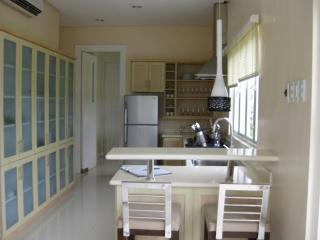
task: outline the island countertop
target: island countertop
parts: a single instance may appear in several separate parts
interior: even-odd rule
[[[159,166],[163,169],[168,170],[172,174],[160,176],[156,176],[155,179],[156,182],[171,182],[173,187],[190,187],[194,188],[213,187],[218,187],[220,183],[224,183],[226,181],[227,173],[227,166],[201,166],[197,167],[189,166]],[[263,168],[258,169],[246,166],[236,166],[234,172],[233,183],[251,183],[270,184],[270,172]],[[137,177],[125,171],[120,169],[116,173],[112,178],[109,183],[114,186],[120,186],[123,181],[145,181],[145,177]],[[127,167],[140,168],[145,166],[133,165]]]
[[[193,159],[202,160],[227,161],[225,160],[246,161],[274,162],[278,161],[278,157],[270,150],[257,149],[245,148],[232,148],[228,149],[224,148],[175,148],[153,147],[133,148],[135,147],[124,147],[120,148],[113,148],[106,154],[105,158],[108,160],[188,160]]]

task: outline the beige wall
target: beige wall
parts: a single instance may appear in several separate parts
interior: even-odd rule
[[[273,173],[273,186],[271,196],[271,217],[272,239],[281,240],[305,239],[306,220],[308,167],[310,134],[310,120],[312,65],[312,0],[256,0],[259,4],[260,11],[262,18],[261,28],[262,40],[262,63],[260,89],[259,134],[259,148],[272,147],[280,157],[279,162],[269,166]],[[229,23],[234,26],[239,23],[239,19],[244,20],[257,11],[257,3],[252,4],[252,0],[231,0],[228,5],[234,14],[229,15]],[[287,81],[300,80],[307,79],[307,101],[303,103],[288,104],[283,95]],[[244,12],[249,15],[239,17],[240,9],[252,9]]]
[[[212,32],[210,26],[140,26],[136,27],[84,27],[80,28],[74,27],[61,27],[60,44],[61,50],[66,52],[69,54],[74,54],[74,46],[77,45],[95,44],[112,45],[123,45],[127,46],[127,55],[128,59],[136,58],[145,59],[168,59],[177,60],[200,61],[206,60],[211,57],[212,45]]]
[[[20,36],[36,42],[53,49],[58,51],[59,43],[59,12],[53,7],[49,3],[44,3],[44,11],[39,16],[35,17],[28,17],[23,14],[0,1],[0,29],[4,29]]]

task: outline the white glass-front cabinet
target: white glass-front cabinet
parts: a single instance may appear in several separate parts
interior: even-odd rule
[[[74,105],[74,68],[72,59],[53,51],[0,30],[0,166],[1,202],[0,238],[13,231],[41,209],[54,200],[62,193],[70,189],[74,180],[73,137]]]

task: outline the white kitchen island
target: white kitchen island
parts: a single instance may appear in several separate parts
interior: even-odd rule
[[[171,182],[173,187],[173,201],[179,203],[182,208],[182,226],[180,237],[181,240],[203,240],[203,217],[201,209],[204,204],[217,202],[219,184],[225,182],[228,174],[228,168],[225,166],[207,166],[195,167],[191,166],[187,167],[177,166],[161,166],[161,168],[171,171],[171,175],[159,176],[155,176],[155,181],[164,182]],[[271,180],[271,173],[259,165],[259,162],[276,162],[278,157],[268,150],[244,149],[235,149],[181,148],[114,148],[106,155],[106,159],[115,160],[130,160],[134,162],[136,160],[169,160],[173,159],[177,160],[186,160],[190,159],[223,161],[228,160],[234,160],[246,162],[253,162],[245,166],[235,167],[233,173],[233,183],[253,183],[270,184]],[[116,208],[115,224],[121,213],[121,181],[146,181],[146,177],[136,177],[120,169],[110,181],[111,185],[115,186],[116,190],[115,198]],[[154,237],[145,237],[142,239],[159,239]]]

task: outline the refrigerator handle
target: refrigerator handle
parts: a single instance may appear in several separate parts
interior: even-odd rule
[[[127,137],[128,133],[127,135],[128,125],[127,127],[128,119],[128,111],[126,102],[125,101],[124,108],[124,145],[126,148],[127,144]]]
[[[128,132],[127,134],[128,127],[129,126],[125,125],[124,134],[124,146],[127,147],[127,138]]]

